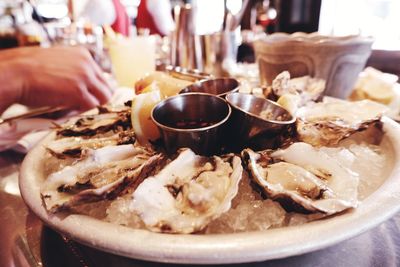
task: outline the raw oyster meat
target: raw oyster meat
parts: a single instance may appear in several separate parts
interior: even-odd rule
[[[272,83],[272,90],[276,96],[280,97],[286,94],[297,95],[301,98],[301,104],[304,104],[309,101],[314,101],[318,99],[322,94],[325,89],[325,80],[316,78],[313,78],[309,76],[296,77],[291,79],[289,71],[283,71],[282,73],[278,74]]]
[[[138,147],[130,145],[110,146],[105,147],[95,150],[87,150],[84,159],[70,166],[67,166],[57,172],[50,174],[42,186],[41,191],[41,196],[47,210],[51,212],[56,212],[69,209],[80,204],[99,201],[105,199],[113,199],[130,188],[135,187],[146,177],[149,176],[163,158],[161,154],[155,154]]]
[[[80,136],[89,137],[94,136],[98,134],[103,134],[109,132],[109,131],[116,132],[124,130],[131,128],[131,116],[130,109],[126,109],[119,111],[111,111],[107,109],[101,108],[99,110],[100,114],[82,116],[75,120],[61,127],[57,132],[57,136],[66,136],[73,137]]]
[[[252,179],[261,187],[268,197],[286,202],[289,200],[304,209],[311,212],[321,212],[328,215],[343,211],[347,209],[356,207],[358,203],[357,196],[359,179],[358,175],[342,165],[341,161],[323,151],[323,149],[317,149],[306,143],[299,142],[293,144],[287,148],[278,150],[274,152],[263,152],[257,153],[249,149],[245,149],[241,154],[244,159],[251,174]],[[344,151],[339,155],[347,155]],[[349,157],[348,160],[355,160]]]
[[[133,193],[133,200],[131,204],[131,209],[140,216],[147,228],[156,232],[179,233],[191,233],[200,231],[211,221],[230,209],[232,200],[238,192],[238,185],[242,176],[242,170],[241,161],[239,157],[232,154],[222,157],[215,156],[209,158],[197,155],[189,149],[184,149],[179,153],[178,157],[169,163],[157,174],[144,180]]]
[[[64,159],[70,157],[77,158],[81,157],[84,150],[89,149],[98,149],[107,146],[111,146],[129,144],[135,144],[135,134],[131,131],[127,130],[110,136],[96,138],[96,137],[90,139],[82,137],[66,137],[51,141],[51,142],[46,145],[47,150],[56,157],[60,159]]]
[[[307,105],[299,109],[296,114],[298,118],[296,126],[299,141],[305,142],[315,146],[331,146],[339,143],[343,139],[358,131],[366,130],[372,124],[379,121],[383,114],[387,111],[387,107],[375,102],[367,100],[352,102],[329,98],[324,98],[324,102],[315,103],[311,102]]]

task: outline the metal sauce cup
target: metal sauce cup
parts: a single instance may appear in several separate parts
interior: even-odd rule
[[[229,93],[237,92],[239,90],[239,86],[240,84],[238,80],[231,78],[215,78],[217,79],[212,79],[204,80],[194,83],[185,88],[180,91],[180,94],[185,93],[193,92],[206,93],[219,96],[224,97]]]
[[[249,147],[256,150],[260,150],[268,148],[275,148],[279,146],[281,138],[287,133],[294,123],[296,119],[285,109],[276,103],[267,99],[257,97],[249,94],[235,93],[231,93],[226,96],[227,102],[232,106],[232,115],[229,121],[229,132],[233,134],[228,136],[230,145],[229,149],[237,152],[244,148]]]
[[[158,104],[153,108],[151,117],[154,122],[159,128],[167,153],[172,154],[179,148],[186,147],[191,148],[195,153],[208,156],[212,155],[219,154],[223,145],[224,129],[231,114],[231,109],[224,99],[209,94],[199,93],[187,93],[168,98]]]

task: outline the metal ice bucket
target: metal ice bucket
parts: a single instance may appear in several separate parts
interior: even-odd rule
[[[179,5],[174,7],[174,15],[176,27],[174,32],[172,36],[171,45],[171,64],[174,66],[178,66],[190,69],[201,69],[201,53],[199,38],[195,34],[195,17],[196,13],[194,8],[189,4],[184,5],[180,6]]]
[[[176,24],[176,28],[172,36],[171,45],[171,65],[191,69],[196,69],[213,75],[217,77],[222,77],[229,76],[229,71],[236,62],[237,50],[240,43],[240,27],[233,31],[227,30],[205,35],[200,35],[196,34],[195,22],[196,14],[196,10],[189,4],[174,7],[174,15]]]

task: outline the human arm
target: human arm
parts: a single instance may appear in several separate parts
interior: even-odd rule
[[[104,78],[101,70],[92,58],[87,50],[81,47],[60,47],[49,48],[31,47],[11,49],[0,52],[0,115],[11,103],[19,103],[30,106],[65,106],[69,108],[76,109],[85,110],[106,102],[111,96],[110,86]]]

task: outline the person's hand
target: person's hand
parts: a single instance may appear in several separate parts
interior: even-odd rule
[[[0,53],[0,82],[0,90],[4,96],[13,102],[18,102],[30,106],[65,106],[71,108],[84,110],[89,109],[106,102],[111,96],[111,91],[110,86],[105,79],[99,66],[95,63],[90,54],[87,50],[81,47],[63,47],[44,48],[35,47],[11,49]],[[2,102],[7,100],[0,100]]]

